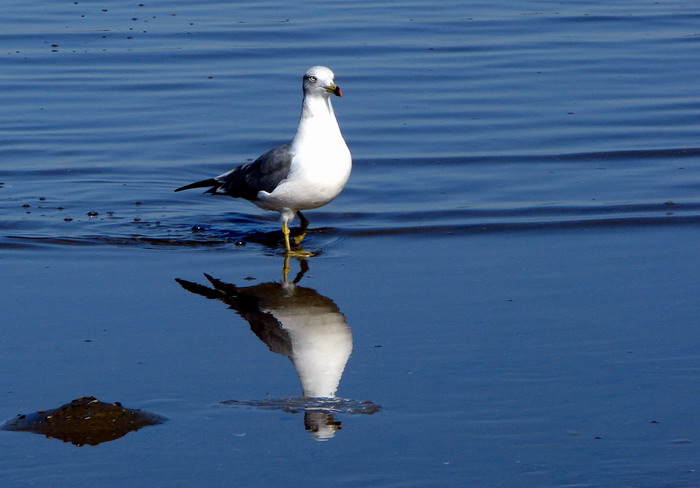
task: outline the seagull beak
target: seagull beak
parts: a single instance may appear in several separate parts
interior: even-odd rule
[[[327,86],[323,86],[323,87],[326,91],[335,95],[339,97],[342,97],[342,93],[340,87],[335,84],[336,83],[331,83],[331,84]]]

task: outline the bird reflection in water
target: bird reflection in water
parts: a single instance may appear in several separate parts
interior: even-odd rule
[[[273,352],[289,357],[297,371],[302,387],[303,397],[275,400],[233,401],[221,402],[226,405],[270,409],[278,409],[290,412],[305,412],[305,428],[318,440],[330,439],[342,424],[334,419],[334,413],[373,414],[381,408],[372,402],[360,402],[336,397],[336,391],[352,349],[352,334],[344,316],[333,301],[310,288],[297,286],[309,268],[306,259],[298,258],[300,270],[292,281],[288,280],[290,256],[285,256],[282,282],[269,282],[247,287],[239,287],[204,274],[211,287],[179,279],[175,280],[186,290],[205,297],[222,301],[248,322],[252,331]]]

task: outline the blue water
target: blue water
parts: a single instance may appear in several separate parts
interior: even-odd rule
[[[169,421],[96,446],[78,447],[38,435],[0,431],[2,486],[272,486],[489,486],[698,487],[698,384],[700,377],[697,324],[700,220],[700,62],[700,7],[688,2],[426,2],[204,2],[12,1],[4,3],[0,50],[0,265],[2,336],[0,371],[0,421],[89,396],[164,415]],[[316,64],[331,66],[344,95],[333,104],[355,164],[348,186],[333,204],[308,213],[312,230],[303,245],[314,254],[299,284],[338,306],[352,334],[352,350],[337,391],[344,408],[330,414],[341,427],[322,443],[310,429],[294,364],[255,334],[244,318],[226,304],[187,292],[174,279],[206,284],[205,274],[240,287],[281,281],[283,264],[277,217],[246,203],[172,189],[225,171],[292,137],[299,117],[302,72]],[[291,260],[290,280],[304,264]],[[370,416],[360,406],[379,405]]]

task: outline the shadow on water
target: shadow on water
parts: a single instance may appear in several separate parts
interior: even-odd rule
[[[340,398],[335,395],[352,349],[352,335],[345,317],[334,302],[311,288],[297,286],[309,268],[306,259],[298,258],[301,268],[292,281],[288,279],[290,257],[285,256],[282,282],[268,282],[246,287],[239,287],[204,274],[211,287],[180,279],[175,279],[185,290],[209,299],[220,300],[249,323],[252,332],[273,352],[288,357],[296,369],[302,388],[303,397],[266,400],[230,400],[219,403],[226,406],[280,410],[292,413],[304,412],[304,426],[316,440],[329,440],[341,427],[341,423],[334,418],[334,414],[361,414],[370,415],[379,411],[381,407],[371,402],[363,402]]]

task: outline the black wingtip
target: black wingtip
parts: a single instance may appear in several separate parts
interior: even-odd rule
[[[210,179],[203,180],[183,186],[178,188],[173,191],[177,192],[196,188],[211,187],[219,186],[219,182],[213,178],[208,178]]]

